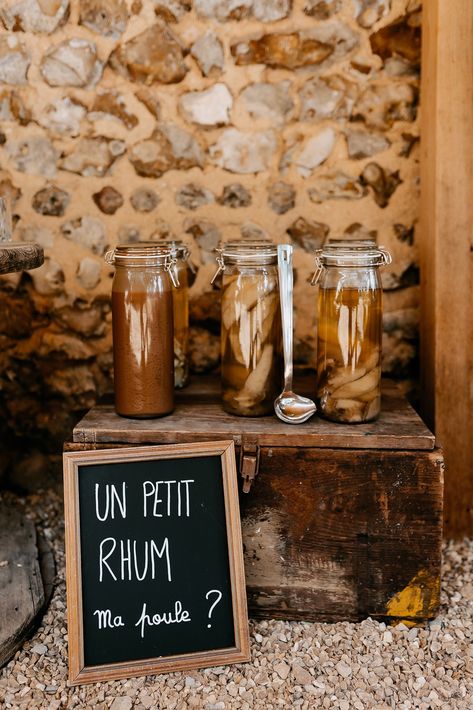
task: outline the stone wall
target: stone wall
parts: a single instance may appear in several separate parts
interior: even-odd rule
[[[106,248],[119,242],[174,235],[187,241],[199,270],[191,295],[193,369],[200,372],[218,366],[218,294],[208,287],[213,268],[213,249],[221,238],[267,235],[276,241],[293,241],[296,250],[296,355],[301,364],[314,362],[315,298],[308,283],[313,267],[312,251],[328,236],[373,234],[394,253],[393,265],[383,275],[386,292],[384,370],[406,380],[415,374],[418,290],[415,238],[418,196],[418,108],[420,15],[418,0],[138,0],[2,0],[0,9],[0,191],[11,197],[15,239],[37,241],[45,248],[46,264],[29,275],[2,278],[1,372],[2,414],[12,434],[30,436],[40,447],[55,449],[81,411],[111,384],[110,291],[112,273],[102,259]]]

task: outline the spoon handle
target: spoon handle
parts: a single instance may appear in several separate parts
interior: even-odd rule
[[[284,391],[292,391],[293,371],[293,269],[292,264],[293,248],[290,244],[278,245],[278,265],[282,328],[284,363]]]

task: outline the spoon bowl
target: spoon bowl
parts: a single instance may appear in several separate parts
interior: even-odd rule
[[[287,423],[294,424],[302,423],[308,420],[316,411],[316,405],[311,399],[298,395],[291,391],[284,391],[274,402],[275,411],[279,419]]]
[[[316,405],[312,400],[296,394],[292,391],[293,371],[293,275],[292,262],[293,246],[284,244],[278,246],[278,265],[283,341],[284,367],[284,389],[274,402],[274,409],[278,418],[286,423],[299,424],[308,420],[316,412]]]

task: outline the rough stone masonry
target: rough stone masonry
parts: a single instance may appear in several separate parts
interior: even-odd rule
[[[192,362],[195,373],[218,367],[219,296],[209,285],[213,269],[213,249],[220,239],[266,235],[277,242],[290,241],[296,246],[296,359],[304,365],[314,363],[315,327],[315,292],[308,284],[313,268],[313,251],[332,235],[373,236],[393,252],[393,264],[383,275],[385,290],[384,370],[409,383],[415,375],[418,308],[418,271],[415,238],[418,203],[418,101],[420,49],[420,5],[415,0],[83,0],[2,0],[0,7],[0,193],[11,198],[15,240],[34,240],[45,248],[46,264],[30,274],[8,276],[1,280],[2,321],[0,331],[1,417],[10,436],[26,436],[41,450],[56,450],[80,411],[92,405],[97,396],[111,387],[110,269],[103,261],[104,250],[116,243],[171,235],[185,240],[199,269],[191,294]]]

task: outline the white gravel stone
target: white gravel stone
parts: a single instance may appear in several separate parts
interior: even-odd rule
[[[130,697],[123,697],[115,698],[111,706],[110,705],[110,710],[131,710],[133,705],[132,701]]]
[[[335,131],[331,128],[325,128],[316,135],[310,138],[304,146],[296,161],[298,172],[305,178],[309,177],[314,169],[325,161],[330,155],[334,147],[336,139]]]
[[[279,20],[285,18],[289,14],[291,7],[291,0],[195,0],[195,7],[198,14],[204,17],[210,18],[214,18],[222,22],[231,19],[243,19],[250,15],[263,22],[270,22]]]
[[[218,37],[211,32],[207,32],[199,37],[194,43],[191,48],[191,54],[196,60],[202,72],[205,76],[209,76],[220,73],[224,65],[224,52],[222,44]]]
[[[73,101],[68,97],[64,97],[55,101],[54,103],[48,106],[37,114],[36,119],[40,125],[61,135],[69,135],[74,138],[79,135],[81,127],[81,121],[85,118],[86,110],[82,105]]]
[[[466,600],[473,601],[473,584],[467,584],[462,588],[461,593],[462,598]]]
[[[7,142],[7,152],[15,164],[16,169],[27,174],[34,175],[41,175],[45,177],[55,177],[57,162],[59,154],[51,141],[46,137],[42,135],[30,135],[23,140]]]
[[[182,96],[179,102],[180,109],[185,118],[189,121],[205,127],[224,125],[229,123],[229,116],[233,103],[233,98],[227,86],[221,83],[216,83],[207,90],[201,91],[190,92]]]
[[[14,34],[8,35],[0,34],[0,83],[4,82],[5,84],[21,85],[27,83],[27,74],[31,59],[29,52],[26,49],[26,45]]]
[[[89,249],[94,253],[98,255],[102,255],[107,247],[106,234],[103,223],[99,219],[88,216],[84,216],[64,223],[61,227],[61,231],[66,238]]]
[[[230,127],[222,133],[217,142],[210,147],[209,152],[215,164],[235,173],[256,173],[268,169],[276,151],[277,143],[275,134],[272,130],[249,133],[245,133]]]
[[[8,30],[13,30],[17,29],[19,24],[21,31],[43,33],[51,33],[66,20],[68,9],[69,11],[69,0],[56,0],[54,3],[43,0],[2,0],[0,4],[0,16]]]
[[[252,118],[265,119],[271,124],[282,125],[294,109],[294,103],[290,95],[291,82],[287,80],[274,84],[262,82],[252,84],[243,90],[239,98],[239,103],[242,103]]]
[[[303,686],[312,684],[313,678],[307,670],[297,663],[295,663],[292,668],[292,673],[296,682]]]
[[[253,0],[253,14],[257,20],[267,22],[276,21],[287,17],[291,9],[292,0]]]
[[[290,667],[287,663],[283,662],[280,662],[274,666],[274,670],[279,676],[281,678],[285,681],[290,672]]]
[[[31,650],[32,653],[36,653],[40,655],[44,655],[47,651],[48,650],[46,645],[44,644],[39,643],[34,645]]]
[[[352,672],[352,668],[346,663],[342,661],[341,661],[337,663],[335,667],[338,672],[343,678],[347,678],[351,676]]]
[[[364,28],[369,28],[388,13],[391,7],[391,0],[354,0],[355,12],[355,16],[359,25]]]
[[[350,131],[347,136],[347,145],[349,157],[355,159],[360,159],[368,157],[388,149],[390,145],[390,141],[384,135],[360,131]]]
[[[95,43],[81,38],[72,38],[52,47],[44,57],[41,66],[41,72],[47,83],[51,86],[66,86],[83,87],[95,84],[101,76],[102,70],[102,64],[98,61]]]
[[[81,286],[87,289],[93,289],[98,285],[101,275],[101,264],[96,260],[89,257],[85,257],[80,261],[76,277]]]

